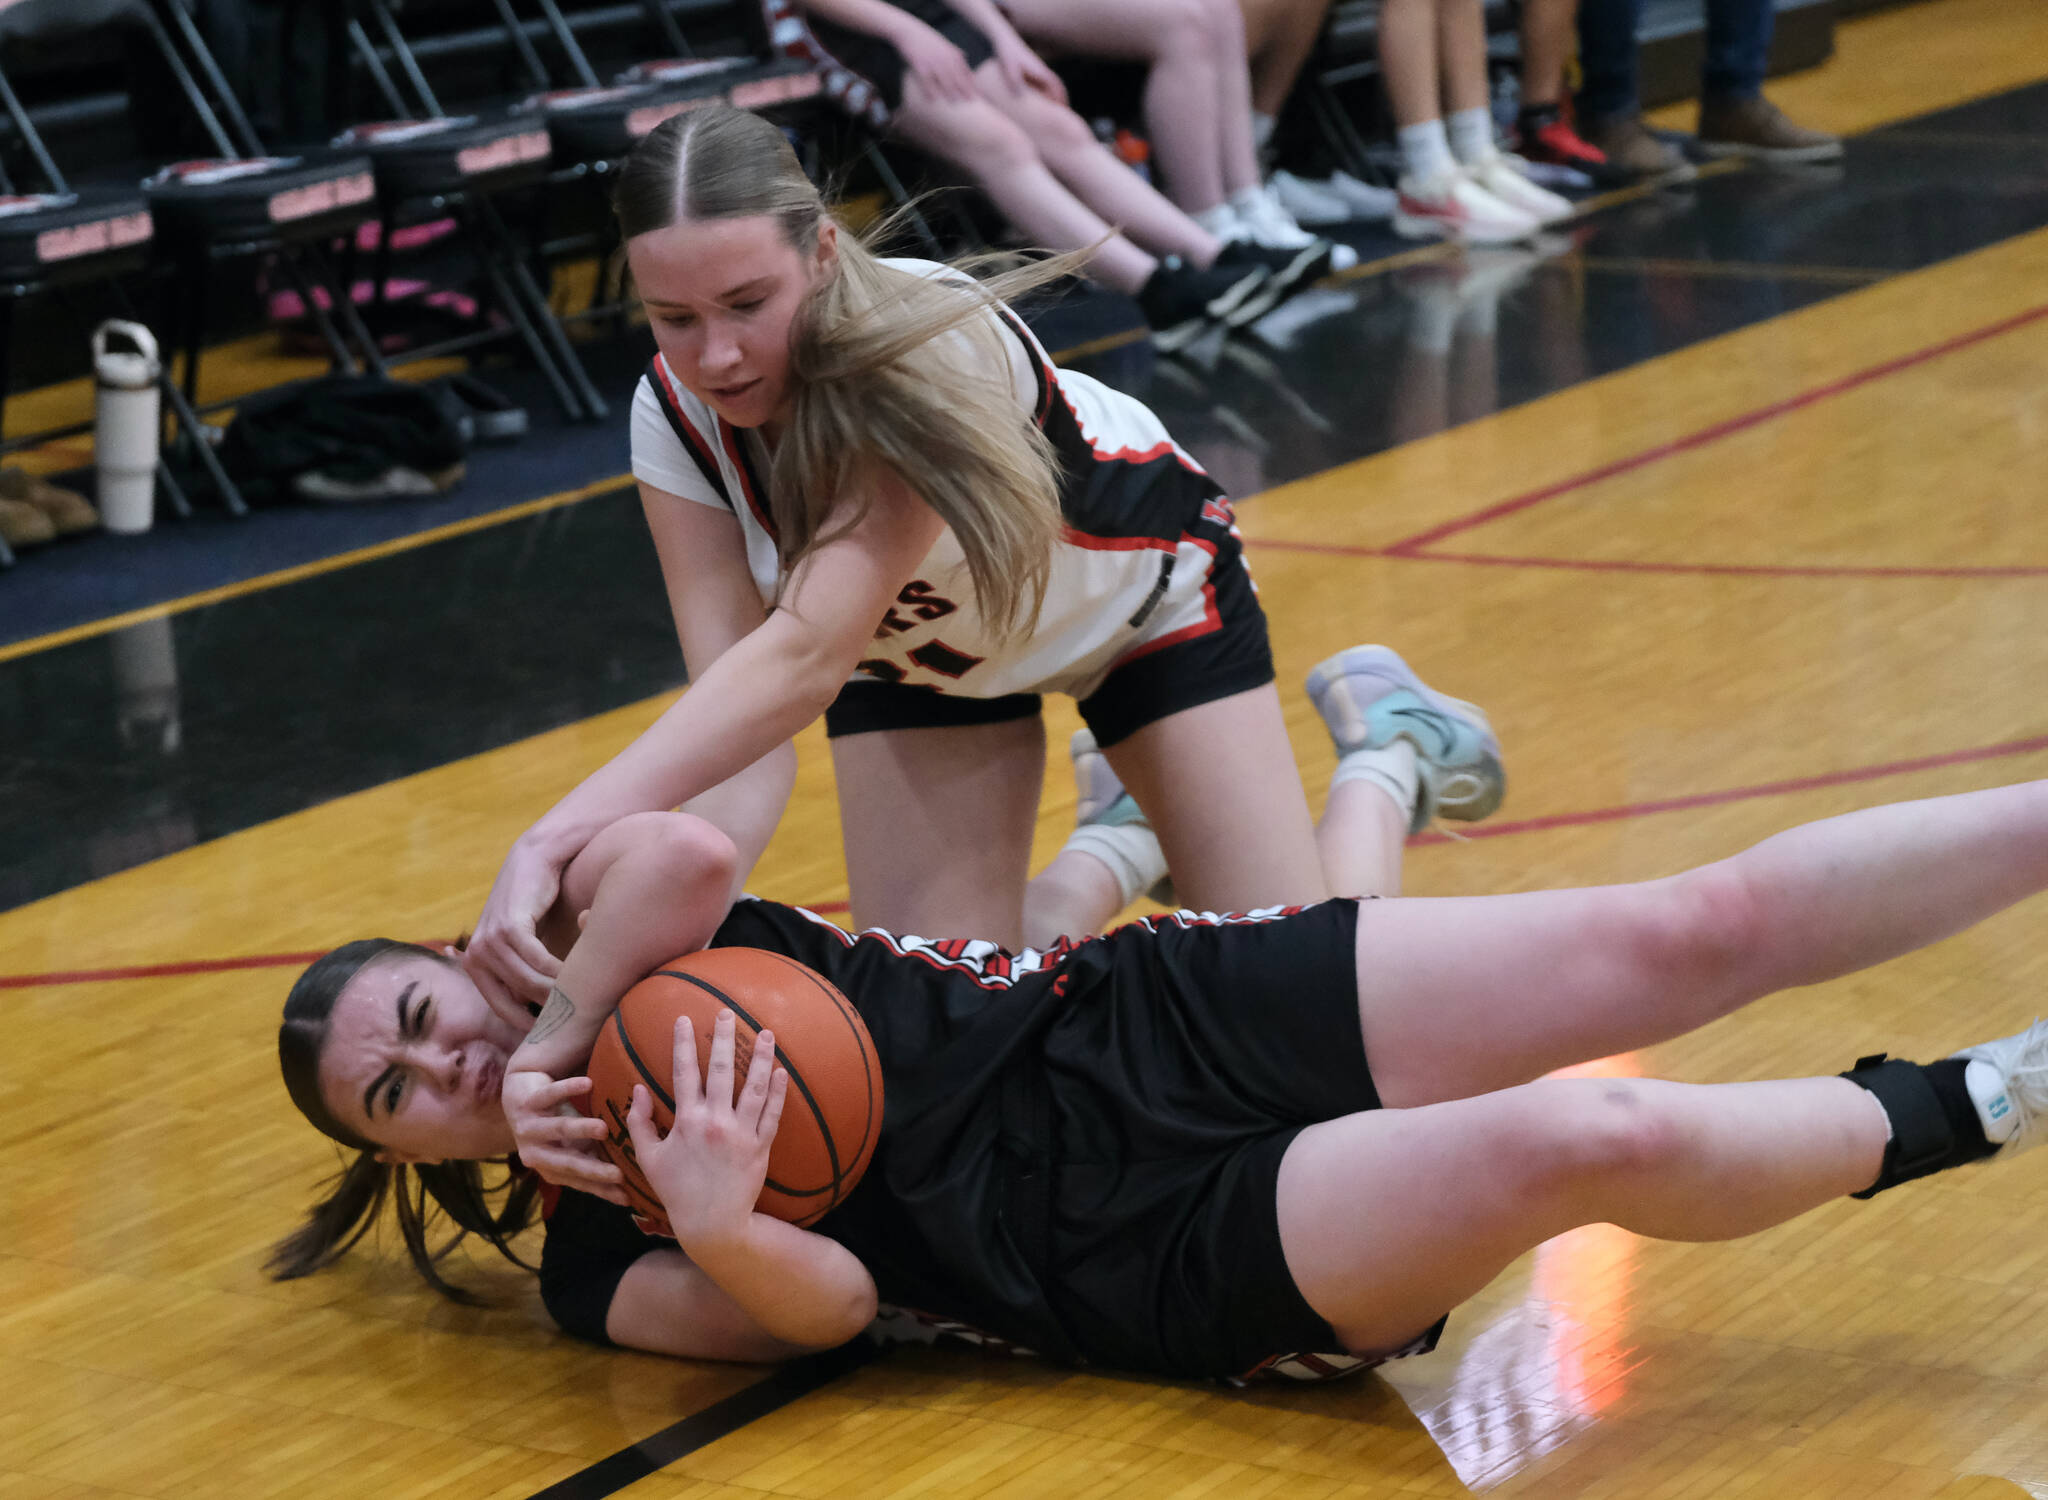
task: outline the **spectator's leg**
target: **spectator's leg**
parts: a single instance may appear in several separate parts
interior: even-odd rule
[[[1142,108],[1167,193],[1182,209],[1198,217],[1223,211],[1241,165],[1231,165],[1225,122],[1230,113],[1230,83],[1217,63],[1226,45],[1234,47],[1244,104],[1241,110],[1245,155],[1249,154],[1248,83],[1243,81],[1242,20],[1235,21],[1229,38],[1215,35],[1220,9],[1210,0],[1017,0],[1008,10],[1021,35],[1067,52],[1142,61],[1150,64]]]
[[[1047,168],[1078,201],[1134,243],[1155,255],[1178,255],[1196,268],[1211,265],[1223,244],[1106,149],[1074,111],[1033,91],[1012,92],[993,58],[977,69],[976,78],[986,97],[1020,127]]]
[[[1796,163],[1832,160],[1842,155],[1839,138],[1797,125],[1763,97],[1762,91],[1776,19],[1772,0],[1709,0],[1698,136],[1701,147],[1710,154],[1742,156],[1770,163]]]
[[[1158,264],[1068,191],[1052,173],[1025,132],[984,99],[962,102],[932,100],[913,75],[905,80],[903,100],[892,121],[896,133],[911,144],[958,167],[986,193],[1006,219],[1030,241],[1061,252],[1095,245],[1087,267],[1090,275],[1111,288],[1135,295]]]
[[[1584,122],[1634,116],[1640,112],[1638,93],[1638,29],[1642,0],[1580,0],[1577,17],[1581,82],[1577,113]]]
[[[1320,34],[1328,9],[1327,0],[1240,0],[1251,67],[1251,101],[1255,114],[1270,122],[1280,114]]]
[[[1563,97],[1564,75],[1577,13],[1577,0],[1524,0],[1520,31],[1522,54],[1520,76],[1523,109],[1557,108]]]
[[[1710,0],[1706,8],[1706,51],[1702,77],[1702,99],[1750,99],[1761,93],[1775,27],[1775,10],[1771,0]]]

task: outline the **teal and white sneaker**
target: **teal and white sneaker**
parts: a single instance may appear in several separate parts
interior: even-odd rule
[[[1142,862],[1163,872],[1145,886],[1141,870],[1138,882],[1150,899],[1170,908],[1179,906],[1170,874],[1164,872],[1163,853],[1155,866],[1150,864],[1150,852],[1156,852],[1157,842],[1147,817],[1099,749],[1091,731],[1085,728],[1075,732],[1069,743],[1077,790],[1077,834],[1086,827],[1109,829],[1128,827],[1142,830],[1151,840],[1151,849]],[[1101,849],[1093,849],[1100,858],[1106,853]]]
[[[2048,1140],[2048,1023],[2038,1019],[2025,1032],[1963,1049],[1952,1055],[1973,1061],[1987,1064],[1998,1073],[1997,1083],[1981,1091],[1971,1079],[1971,1092],[1985,1123],[1987,1136],[2000,1145],[1999,1156],[2014,1155]]]
[[[1505,781],[1499,742],[1484,713],[1474,705],[1430,690],[1399,655],[1384,645],[1363,645],[1338,653],[1316,666],[1307,677],[1307,692],[1332,735],[1340,757],[1361,750],[1385,748],[1397,740],[1407,740],[1415,749],[1421,783],[1409,831],[1418,832],[1436,818],[1475,822],[1495,812],[1504,797]]]

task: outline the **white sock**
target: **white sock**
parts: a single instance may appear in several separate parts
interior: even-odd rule
[[[1452,152],[1442,119],[1433,118],[1413,125],[1401,127],[1398,132],[1398,140],[1408,175],[1419,180],[1431,180],[1450,173],[1458,163]]]
[[[2020,1116],[2010,1097],[2003,1077],[1997,1067],[1982,1058],[1971,1058],[1967,1064],[1964,1076],[1965,1086],[1979,1115],[1987,1140],[1994,1144],[2004,1144],[2018,1129]]]
[[[1251,124],[1253,143],[1256,151],[1263,152],[1269,143],[1276,127],[1277,121],[1275,116],[1254,110],[1251,115]]]
[[[1330,783],[1332,789],[1345,782],[1356,780],[1367,781],[1384,791],[1395,803],[1405,823],[1412,823],[1420,788],[1418,764],[1414,746],[1405,740],[1396,740],[1385,747],[1353,751],[1341,757]]]
[[[1167,864],[1155,832],[1143,823],[1134,822],[1118,825],[1088,824],[1074,829],[1062,851],[1078,851],[1093,857],[1111,873],[1125,906],[1156,884],[1167,873]]]
[[[1447,119],[1447,132],[1449,148],[1459,162],[1468,165],[1480,165],[1490,159],[1496,151],[1492,118],[1489,109],[1478,107],[1453,113]]]
[[[1236,210],[1230,202],[1226,201],[1191,215],[1195,222],[1218,239],[1227,242],[1240,237],[1243,233],[1243,227]]]

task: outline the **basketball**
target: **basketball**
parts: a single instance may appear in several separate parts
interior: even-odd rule
[[[816,1221],[853,1191],[871,1159],[883,1117],[883,1084],[877,1052],[862,1018],[841,992],[809,967],[781,955],[749,947],[706,949],[670,962],[629,990],[603,1028],[589,1060],[592,1087],[583,1108],[607,1123],[606,1154],[622,1171],[629,1206],[667,1231],[664,1208],[639,1169],[626,1123],[635,1083],[646,1085],[654,1100],[654,1123],[664,1134],[673,1126],[673,1034],[677,1020],[686,1014],[693,1022],[700,1069],[707,1068],[716,1017],[722,1008],[735,1014],[734,1097],[744,1083],[758,1032],[773,1032],[776,1060],[790,1079],[757,1211],[802,1226]]]

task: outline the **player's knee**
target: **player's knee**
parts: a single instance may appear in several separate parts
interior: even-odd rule
[[[1165,51],[1180,50],[1198,52],[1206,56],[1213,55],[1226,38],[1219,30],[1219,16],[1214,0],[1163,0],[1157,8],[1161,21],[1154,39],[1155,45]]]
[[[1768,915],[1751,884],[1731,862],[1725,861],[1660,881],[1647,890],[1639,937],[1641,954],[1656,974],[1683,979],[1693,986],[1721,987],[1733,983],[1760,950]]]
[[[1618,1181],[1660,1174],[1683,1146],[1675,1122],[1655,1091],[1639,1079],[1565,1079],[1534,1087],[1547,1096],[1536,1107],[1531,1128],[1521,1135],[1525,1180],[1533,1191],[1551,1200],[1575,1201],[1602,1193]]]
[[[1087,123],[1074,110],[1053,106],[1041,111],[1032,126],[1040,148],[1047,156],[1065,158],[1096,149],[1099,143]]]

